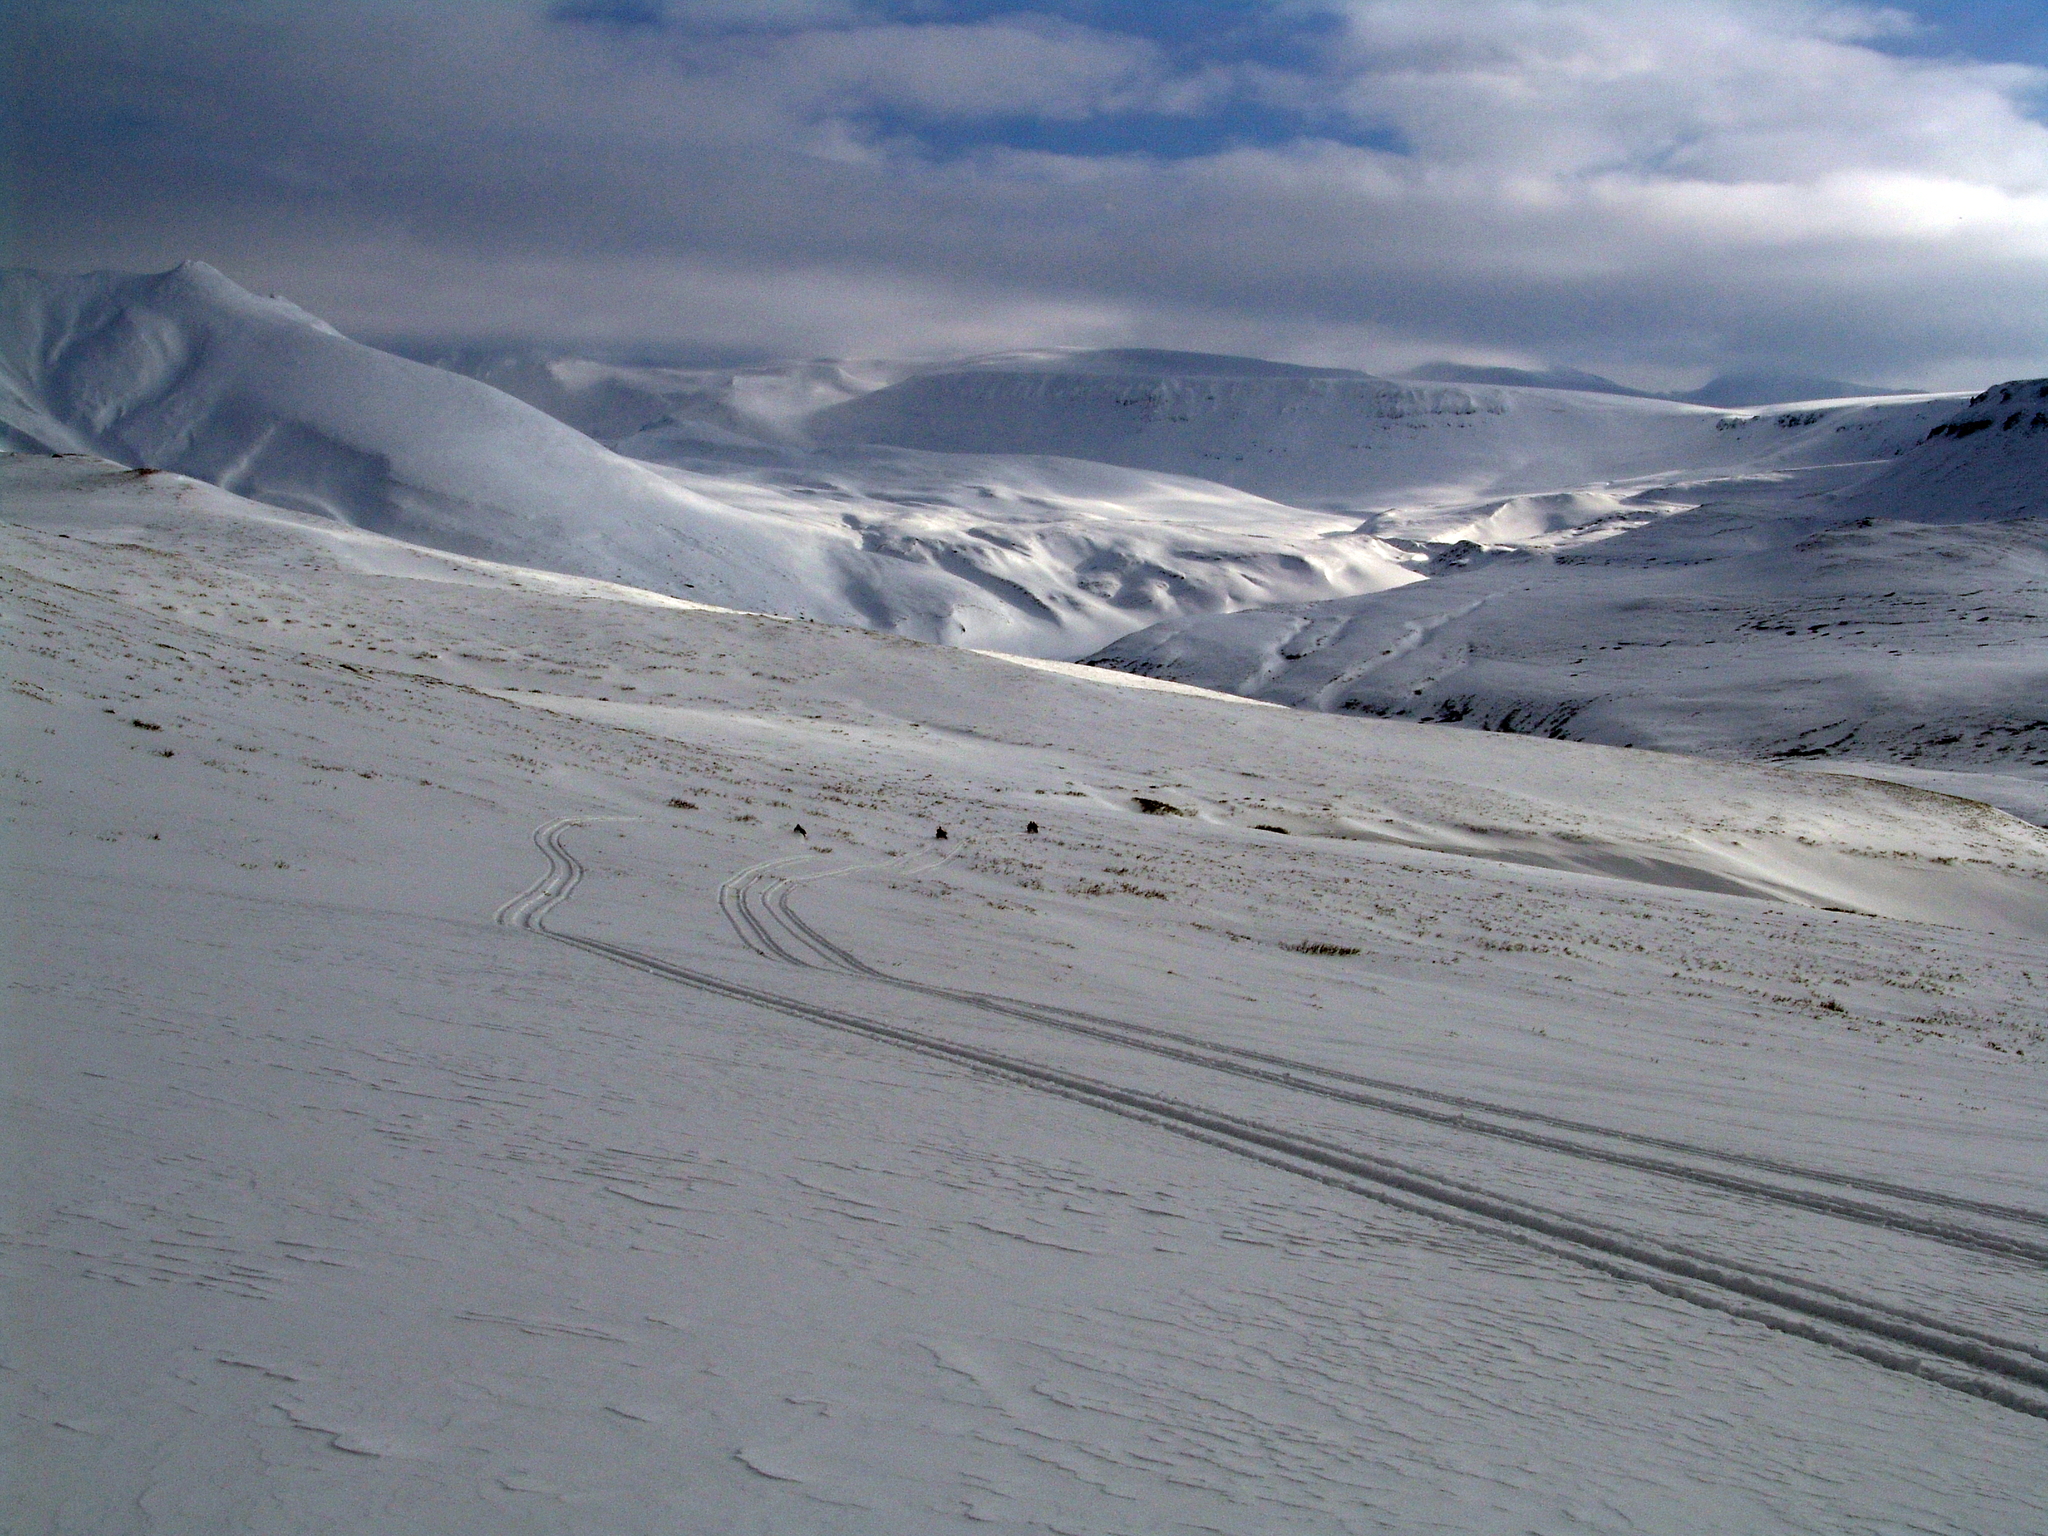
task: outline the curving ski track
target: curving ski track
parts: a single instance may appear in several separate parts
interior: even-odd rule
[[[1951,1388],[2033,1417],[2048,1419],[2048,1350],[1950,1324],[1938,1318],[1506,1196],[1326,1139],[709,975],[611,942],[555,931],[544,921],[580,884],[584,868],[560,843],[563,831],[587,821],[633,818],[563,817],[540,827],[533,838],[550,867],[531,887],[497,909],[496,920],[659,978],[951,1062],[1142,1122],[1413,1214],[1502,1239]],[[724,882],[719,905],[749,948],[787,963],[835,970],[1162,1054],[1213,1069],[1405,1114],[1420,1110],[1293,1077],[1296,1071],[1343,1079],[1326,1068],[1220,1047],[1182,1035],[988,995],[912,983],[880,972],[822,936],[787,908],[795,883],[857,872],[844,866],[797,879],[779,873],[811,856],[798,855],[753,866]],[[2042,1223],[2042,1215],[1594,1127],[1389,1084],[1377,1084],[1415,1096],[1750,1165],[2010,1219]],[[1557,1149],[1726,1187],[1718,1172],[1558,1141]],[[1810,1192],[1743,1183],[1741,1191],[1863,1220],[1866,1214],[1811,1203]],[[1494,1136],[1519,1130],[1431,1112],[1442,1123]],[[2000,1234],[1980,1233],[1964,1245],[2021,1257]],[[935,867],[942,859],[889,866],[904,874]],[[1896,1211],[1878,1224],[1914,1232]]]

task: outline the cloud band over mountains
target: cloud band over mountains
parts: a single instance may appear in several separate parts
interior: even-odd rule
[[[1941,54],[1923,22],[1873,6],[1731,0],[1276,3],[856,4],[849,0],[567,0],[543,3],[30,0],[15,10],[19,261],[52,267],[161,266],[190,255],[299,300],[354,333],[717,346],[777,353],[954,352],[1033,344],[1167,344],[1390,369],[1443,354],[1477,362],[1577,364],[1651,384],[1688,383],[1717,368],[1795,364],[1848,377],[1943,386],[2038,371],[2048,352],[2048,69]]]

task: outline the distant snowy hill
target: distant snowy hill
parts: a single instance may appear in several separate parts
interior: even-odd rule
[[[1162,625],[1116,642],[1093,659],[1100,664],[1302,707],[1671,750],[1802,760],[1848,760],[2048,778],[2048,381],[2028,380],[1986,391],[1881,469],[1831,496],[1804,495],[1764,478],[1709,487],[1705,506],[1553,555],[1478,548],[1437,557],[1437,577],[1407,592]],[[2040,797],[2017,792],[2038,817]]]
[[[1913,394],[1921,391],[1857,384],[1817,375],[1777,372],[1752,372],[1720,375],[1696,389],[1675,394],[1669,398],[1715,407],[1757,407],[1779,402],[1812,401]]]
[[[1472,391],[1400,384],[1349,370],[1151,349],[1049,349],[934,363],[839,360],[724,369],[643,369],[532,352],[452,356],[441,361],[513,392],[629,456],[684,470],[699,489],[726,498],[731,475],[806,498],[822,475],[840,492],[882,509],[909,498],[971,519],[987,512],[974,488],[1009,462],[1060,457],[1211,486],[1250,486],[1269,515],[1273,500],[1357,519],[1356,531],[1417,544],[1460,542],[1542,549],[1610,535],[1697,503],[1688,486],[1737,474],[1801,478],[1803,491],[1834,490],[1918,441],[1961,402],[1962,395],[1875,396],[1739,412],[1704,412],[1638,393],[1628,401],[1601,398],[1593,375],[1495,370],[1500,386]],[[1155,408],[1185,396],[1186,410]]]
[[[177,470],[258,500],[448,549],[652,585],[688,587],[704,598],[741,605],[801,608],[819,584],[815,559],[752,519],[611,452],[546,415],[479,383],[356,344],[286,301],[252,296],[203,263],[148,276],[107,273],[64,279],[13,271],[0,280],[0,410],[12,445],[54,451],[91,451],[131,465]]]
[[[1401,376],[1408,380],[1572,390],[1644,398],[1659,398],[1719,408],[1754,408],[1780,402],[1832,400],[1922,393],[1917,390],[1855,384],[1818,375],[1756,372],[1720,375],[1694,390],[1663,394],[1632,388],[1603,376],[1571,368],[1527,369],[1434,362],[1407,371]]]
[[[1695,477],[1757,462],[1813,462],[1886,454],[1916,438],[1931,421],[1906,413],[1890,436],[1858,438],[1846,454],[1842,417],[1795,412],[1753,428],[1751,419],[1668,400],[1558,389],[1400,382],[1333,370],[1251,370],[1178,354],[1096,353],[997,359],[914,376],[816,412],[804,426],[816,441],[884,443],[933,451],[1056,454],[1209,479],[1293,504],[1366,514],[1630,480]]]
[[[1656,399],[1655,392],[1630,388],[1604,376],[1570,368],[1529,369],[1461,364],[1447,361],[1430,363],[1406,371],[1399,376],[1405,380],[1572,390]]]

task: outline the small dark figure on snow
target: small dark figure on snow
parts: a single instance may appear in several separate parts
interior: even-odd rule
[[[1027,822],[1026,833],[1028,834],[1035,835],[1039,833],[1039,824],[1034,820]]]
[[[948,840],[948,835],[946,830],[943,826],[939,826],[935,833],[935,840]]]
[[[796,824],[793,829],[796,836],[807,838],[807,833],[805,827],[801,824]]]

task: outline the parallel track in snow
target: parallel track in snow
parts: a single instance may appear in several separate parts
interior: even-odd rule
[[[884,972],[824,936],[788,905],[798,885],[881,866],[843,867],[804,877],[782,873],[802,855],[754,865],[725,881],[719,903],[738,934],[757,952],[800,965],[844,971],[917,993],[1351,1105],[1494,1138],[1909,1233],[1957,1247],[2048,1266],[2048,1241],[1818,1190],[1806,1190],[1753,1177],[1755,1171],[1878,1195],[1936,1210],[2048,1229],[2047,1213],[1645,1134],[1625,1131],[1353,1073],[1285,1056],[1233,1046],[1175,1031],[1002,996],[920,982]],[[926,871],[932,862],[892,868],[898,877]],[[1610,1146],[1566,1139],[1554,1130],[1604,1139]],[[1654,1152],[1676,1153],[1723,1167],[1656,1156]]]
[[[2035,1417],[2048,1419],[2048,1350],[1955,1325],[1925,1312],[1894,1306],[1644,1234],[1543,1207],[1317,1136],[710,975],[618,944],[552,930],[545,920],[581,882],[583,866],[561,846],[561,834],[584,817],[549,822],[534,834],[550,868],[532,887],[499,909],[496,920],[661,979],[950,1062],[1149,1124],[1413,1214],[1506,1240],[1722,1313],[1746,1319]],[[727,882],[720,904],[751,946],[791,963],[816,966],[793,952],[814,945],[786,906],[768,907],[778,893],[750,894],[791,861],[779,860],[742,872]],[[914,985],[938,997],[1031,1009],[1012,1000]],[[1214,1068],[1223,1060],[1174,1046],[1174,1057]],[[897,985],[904,983],[854,960],[855,974]],[[1071,1024],[1112,1025],[1085,1015],[1063,1015]],[[835,970],[854,958],[816,936],[839,956]]]

